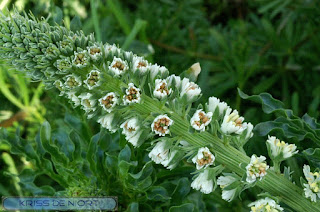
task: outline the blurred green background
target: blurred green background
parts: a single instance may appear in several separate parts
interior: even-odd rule
[[[178,74],[187,69],[195,62],[200,62],[202,69],[198,82],[203,91],[202,104],[211,96],[216,96],[240,111],[246,119],[254,124],[273,119],[273,115],[264,115],[260,106],[243,100],[238,96],[237,87],[249,94],[270,93],[276,98],[284,102],[286,108],[291,108],[295,114],[301,116],[306,113],[313,117],[318,118],[320,114],[320,36],[320,2],[315,0],[262,0],[258,1],[230,0],[116,0],[1,0],[0,9],[6,8],[32,12],[39,19],[42,15],[52,23],[56,22],[74,30],[81,29],[87,34],[94,33],[98,41],[114,43],[125,49],[146,57],[151,62],[166,66],[171,73]],[[55,119],[64,118],[67,102],[56,96],[54,91],[46,91],[39,82],[31,82],[20,75],[16,75],[4,65],[0,65],[0,103],[0,124],[13,131],[19,124],[25,138],[34,138],[41,122],[46,119],[52,124]],[[8,154],[8,146],[0,143],[0,195],[18,195],[20,191],[14,178],[8,177],[5,172],[15,173],[29,164],[24,159]],[[12,188],[5,182],[10,180]],[[253,141],[262,139],[254,137]]]

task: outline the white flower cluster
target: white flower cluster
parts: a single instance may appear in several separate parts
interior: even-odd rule
[[[304,187],[305,195],[306,197],[311,199],[314,202],[318,202],[316,201],[320,199],[320,173],[318,172],[311,172],[310,170],[310,166],[306,165],[304,165],[303,170],[303,172],[307,181],[307,184],[303,184],[305,188]]]
[[[267,145],[269,152],[270,152],[269,155],[273,160],[276,160],[281,161],[291,157],[298,152],[296,145],[292,144],[285,143],[284,141],[281,141],[274,136],[268,136]]]
[[[272,199],[268,197],[266,197],[266,198],[258,200],[249,204],[248,206],[251,207],[251,212],[277,212],[285,210]]]
[[[208,194],[212,192],[213,190],[213,181],[209,176],[209,172],[208,170],[204,170],[203,172],[199,174],[197,178],[191,183],[191,187],[196,190],[200,190],[203,193]]]
[[[252,155],[250,163],[246,166],[246,172],[247,176],[246,180],[248,183],[252,183],[256,181],[258,177],[261,181],[262,179],[267,173],[266,171],[269,169],[269,166],[265,163],[266,157],[262,156],[258,157],[256,155]]]

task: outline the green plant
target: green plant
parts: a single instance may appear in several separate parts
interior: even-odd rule
[[[180,76],[189,76],[190,79],[169,74],[166,68],[151,64],[143,58],[122,50],[114,45],[104,44],[95,41],[93,35],[86,36],[80,31],[74,33],[61,26],[50,26],[46,20],[38,20],[33,16],[21,16],[16,12],[11,15],[7,11],[5,15],[1,13],[1,34],[0,47],[2,53],[1,57],[13,66],[27,74],[34,79],[41,80],[50,88],[54,86],[76,106],[81,106],[88,117],[98,121],[102,126],[110,131],[115,132],[121,128],[126,140],[135,147],[145,148],[150,142],[155,145],[148,155],[153,161],[171,169],[181,165],[180,161],[187,157],[187,163],[195,163],[197,168],[196,177],[190,186],[205,193],[210,193],[215,190],[217,183],[222,188],[223,198],[230,201],[242,191],[254,187],[258,187],[269,193],[261,195],[266,199],[253,203],[252,207],[272,207],[280,210],[276,202],[280,201],[293,208],[300,211],[317,211],[319,203],[310,203],[308,199],[304,197],[302,188],[292,183],[289,168],[284,168],[284,176],[280,174],[280,161],[273,158],[274,171],[270,170],[265,157],[252,155],[250,160],[243,147],[252,136],[252,124],[244,122],[244,118],[240,116],[225,103],[212,96],[204,107],[200,104],[197,108],[192,107],[192,103],[198,100],[201,95],[201,88],[191,80],[196,79],[201,70],[199,64],[194,65]],[[59,153],[59,148],[51,146],[48,124],[44,124],[40,136],[43,140],[37,145],[47,145],[47,151],[53,151],[50,155],[57,154],[58,158],[52,160],[62,173],[66,173],[65,169],[68,165],[68,159]],[[94,158],[98,157],[94,139],[89,144],[87,158],[91,171],[99,173],[104,169],[95,167]],[[318,179],[310,180],[305,172],[309,184],[303,184],[308,191],[305,196],[310,197],[310,192],[316,195]],[[277,152],[284,160],[284,153],[289,152],[291,156],[295,154],[294,148],[286,144]],[[66,182],[53,172],[47,173],[63,187],[67,187]],[[128,161],[118,164],[126,170],[130,167],[128,152],[123,155]],[[318,198],[312,195],[311,199],[316,202]],[[123,151],[128,151],[130,147],[125,147]],[[225,176],[216,177],[223,172]],[[223,195],[231,192],[233,196]],[[42,167],[41,162],[36,166]],[[226,184],[225,179],[231,180]],[[156,189],[157,194],[162,192]],[[123,154],[119,153],[119,159]],[[33,151],[29,152],[34,155]]]

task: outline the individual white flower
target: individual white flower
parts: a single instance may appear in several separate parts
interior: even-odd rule
[[[92,96],[92,94],[88,93],[83,93],[78,97],[82,100],[80,102],[83,107],[82,108],[87,112],[95,111],[96,109],[95,104],[96,106],[96,101]]]
[[[92,60],[96,60],[100,59],[102,55],[102,51],[100,47],[96,45],[92,45],[94,46],[87,47],[88,53]]]
[[[251,207],[251,212],[277,212],[285,210],[272,199],[268,197],[266,197],[266,198],[258,200],[249,204],[248,207]]]
[[[172,150],[174,151],[170,151],[166,159],[164,159],[161,163],[163,166],[170,170],[171,170],[179,163],[175,162],[177,163],[172,163],[172,160],[173,162],[175,156],[178,152],[178,150]]]
[[[148,71],[149,68],[150,70],[150,66],[147,60],[145,60],[141,57],[135,56],[133,58],[133,70],[135,73],[138,69],[140,72],[140,73],[144,73]]]
[[[229,175],[227,176],[221,176],[217,179],[217,183],[220,187],[222,190],[222,199],[223,199],[229,202],[233,200],[237,192],[237,187],[233,189],[227,190],[223,189],[226,187],[239,180],[234,177]]]
[[[91,70],[89,74],[87,75],[87,79],[83,82],[88,86],[89,90],[91,90],[96,87],[99,86],[100,72],[99,70]]]
[[[99,103],[101,107],[105,110],[110,113],[116,105],[117,104],[119,100],[116,94],[117,93],[111,92],[109,93],[108,93],[103,97],[99,99]]]
[[[201,93],[201,90],[199,86],[193,82],[189,82],[191,81],[187,78],[184,78],[181,83],[181,91],[180,95],[182,98],[185,94],[186,96],[188,101],[192,101],[199,97]]]
[[[211,179],[209,179],[209,172],[208,170],[204,170],[203,172],[199,174],[199,175],[191,184],[191,186],[193,189],[200,190],[200,192],[207,194],[211,193],[213,190],[213,180]]]
[[[167,81],[169,86],[172,86],[174,84],[176,88],[180,88],[181,83],[181,79],[180,76],[173,75],[169,75],[171,76],[167,77],[166,81]]]
[[[171,88],[168,88],[168,85],[165,79],[156,79],[155,82],[155,88],[153,92],[153,95],[157,98],[161,99],[165,97],[166,97],[171,94],[172,90]]]
[[[153,131],[160,136],[165,136],[165,135],[170,133],[170,131],[169,127],[173,124],[173,120],[171,119],[165,114],[166,115],[160,115],[156,117],[151,125],[152,131]]]
[[[209,125],[212,119],[213,112],[204,113],[202,109],[196,111],[190,121],[191,126],[195,129],[201,131],[205,131],[205,127]]]
[[[207,147],[202,147],[201,149],[200,147],[196,156],[192,158],[192,162],[196,164],[196,167],[198,170],[204,167],[205,168],[213,164],[215,157],[210,151]]]
[[[262,178],[267,174],[266,170],[267,171],[269,167],[266,163],[266,161],[265,163],[266,157],[262,156],[258,157],[255,155],[253,155],[252,154],[250,163],[246,166],[246,170],[247,176],[246,180],[248,183],[252,183],[256,181],[256,179],[260,177],[260,180],[262,180]]]
[[[86,51],[83,51],[79,52],[74,52],[74,56],[73,63],[76,67],[80,68],[84,67],[88,65],[89,58]]]
[[[101,124],[101,126],[107,129],[112,133],[116,132],[117,130],[117,128],[112,124],[114,117],[114,113],[110,113],[106,115],[99,118],[97,122]]]
[[[58,70],[62,73],[67,73],[68,71],[72,66],[71,62],[70,64],[70,59],[68,58],[64,59],[58,59],[55,64]]]
[[[120,127],[124,130],[123,131],[122,133],[127,137],[132,137],[140,128],[139,122],[138,118],[134,117],[135,118],[131,118],[127,120],[123,123],[122,123]]]
[[[133,83],[129,83],[128,86],[128,88],[126,90],[126,94],[123,98],[125,106],[126,105],[136,103],[140,103],[141,99],[140,89],[136,87],[135,87]]]
[[[80,100],[76,94],[75,92],[71,91],[67,92],[66,91],[67,98],[71,100],[74,104],[75,107],[80,105]]]
[[[238,112],[239,111],[235,110],[231,113],[232,109],[231,108],[227,108],[226,113],[224,117],[223,121],[221,125],[221,131],[226,134],[233,134],[231,133],[241,134],[248,126],[248,124],[247,123],[243,123],[244,119],[243,117],[239,116]]]
[[[246,140],[250,139],[253,135],[253,131],[252,133],[253,129],[253,125],[250,123],[248,123],[246,129],[246,133],[245,140]]]
[[[64,84],[66,88],[72,89],[74,88],[82,85],[81,78],[81,77],[74,74],[72,74],[67,76],[66,75],[66,79]]]
[[[224,112],[225,112],[228,107],[227,103],[223,102],[220,102],[220,99],[219,99],[215,97],[210,97],[208,100],[207,107],[208,111],[209,111],[213,113],[214,113],[217,108],[218,108],[219,114],[219,116],[222,116]]]
[[[161,163],[168,158],[169,148],[166,147],[167,145],[166,141],[159,141],[148,155],[150,159],[152,159],[156,164],[160,164]]]
[[[121,75],[126,72],[129,68],[129,67],[126,61],[125,61],[120,58],[114,57],[112,62],[109,67],[109,71],[110,70],[117,76]]]
[[[154,80],[158,74],[159,72],[161,75],[164,74],[166,72],[168,72],[167,68],[163,67],[165,66],[160,66],[156,64],[154,64],[150,66],[150,74],[151,80]]]
[[[281,161],[290,157],[298,152],[296,145],[292,144],[285,143],[284,141],[281,141],[274,136],[268,136],[267,145],[268,148],[271,154],[270,157],[273,159],[277,159],[280,161]]]
[[[314,172],[314,173],[310,171],[310,166],[306,165],[304,165],[303,170],[305,177],[308,183],[303,185],[306,187],[304,188],[305,194],[306,197],[311,199],[314,203],[315,202],[320,198],[320,173],[318,172]]]
[[[116,44],[111,45],[109,44],[105,44],[104,48],[105,50],[105,55],[109,55],[109,53],[112,53],[114,55],[119,55],[121,51],[122,50],[115,45]]]
[[[191,73],[194,77],[198,77],[198,75],[199,75],[201,71],[201,67],[199,62],[195,63],[190,67],[191,71]]]

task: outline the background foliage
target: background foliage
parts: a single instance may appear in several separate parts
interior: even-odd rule
[[[309,117],[319,118],[320,90],[320,67],[319,63],[320,49],[319,35],[320,10],[318,1],[296,0],[227,1],[219,0],[161,0],[157,1],[139,0],[118,1],[114,0],[49,0],[3,0],[0,4],[0,9],[17,7],[19,11],[31,11],[37,17],[43,16],[53,23],[64,24],[74,30],[81,29],[87,34],[94,32],[98,41],[118,44],[122,48],[146,56],[152,62],[164,65],[173,73],[179,74],[196,62],[200,62],[202,69],[198,82],[205,97],[217,96],[242,112],[245,118],[254,124],[265,122],[257,126],[256,133],[246,147],[248,153],[265,153],[266,126],[270,126],[269,120],[279,120],[279,111],[262,113],[261,106],[242,99],[237,92],[237,87],[248,94],[259,94],[266,91],[284,103],[283,108],[292,108],[294,119],[304,120],[307,124],[313,123]],[[87,121],[80,111],[68,109],[68,103],[62,99],[53,91],[44,90],[40,82],[31,82],[7,67],[1,64],[0,77],[0,117],[1,125],[7,128],[9,136],[17,142],[13,155],[9,151],[9,146],[4,142],[0,143],[0,195],[25,195],[36,192],[51,194],[62,189],[61,184],[74,194],[76,186],[67,183],[71,182],[85,186],[94,185],[105,191],[92,187],[90,192],[106,192],[110,195],[123,194],[120,207],[131,209],[148,207],[152,202],[163,203],[159,206],[163,211],[180,204],[182,208],[196,208],[209,210],[218,207],[228,208],[232,210],[247,206],[236,201],[230,204],[223,202],[217,192],[213,194],[216,201],[214,206],[209,204],[210,196],[203,196],[198,192],[181,189],[190,183],[191,179],[169,177],[178,173],[183,174],[182,170],[189,173],[194,170],[186,167],[173,173],[165,170],[158,172],[148,160],[144,151],[125,146],[125,140],[117,134],[111,138],[94,123]],[[77,157],[88,157],[83,150],[88,149],[93,152],[108,151],[107,155],[96,154],[98,158],[89,158],[85,164],[77,164]],[[39,139],[47,139],[48,145],[39,152],[43,160],[32,155],[32,151],[38,151]],[[61,163],[67,166],[67,170],[57,167],[51,168],[48,161],[61,159]],[[310,136],[310,132],[306,131],[306,135],[298,139],[312,142],[320,138]],[[79,165],[86,177],[69,174]],[[309,150],[301,157],[310,159],[319,165],[319,161],[312,160],[313,150]],[[48,174],[64,173],[65,179],[51,179]],[[295,164],[297,172],[303,163],[303,159],[299,159],[296,164],[289,159],[288,163]],[[49,122],[53,131],[49,134],[48,124],[43,125],[39,133],[40,126],[45,119]],[[274,133],[279,136],[291,138],[277,128]],[[106,182],[98,171],[103,171],[111,177]],[[98,143],[106,135],[111,143],[105,144]],[[64,143],[66,152],[54,151]],[[15,137],[13,133],[19,124],[20,131]],[[27,184],[17,178],[17,174],[22,175]],[[83,149],[75,149],[79,140]],[[301,173],[297,173],[293,175],[297,182]],[[116,182],[113,187],[108,187],[108,182]],[[318,145],[303,145],[304,149]],[[109,164],[117,164],[121,168],[117,169]],[[33,185],[34,187],[25,189],[24,185]],[[116,158],[119,153],[126,156]],[[129,169],[129,175],[122,175]],[[171,198],[178,196],[187,198]],[[306,112],[310,116],[303,116]],[[29,154],[22,154],[23,150]]]

